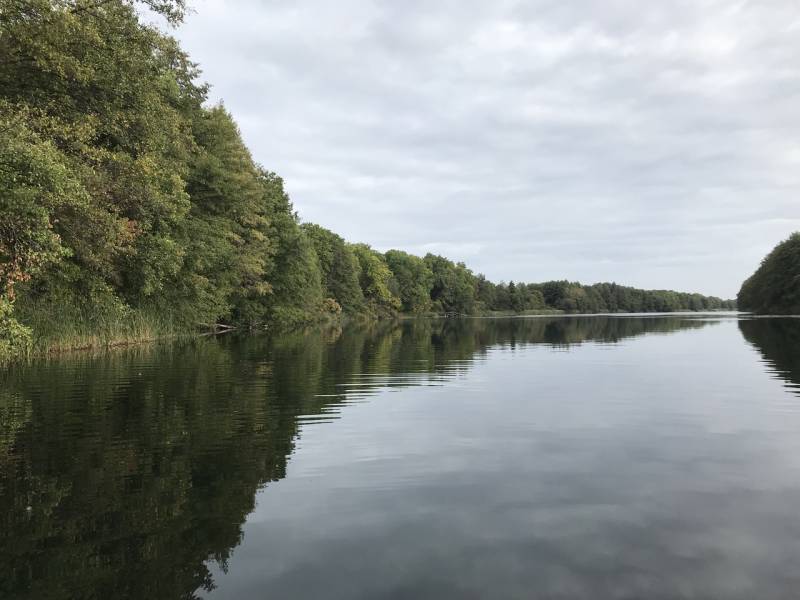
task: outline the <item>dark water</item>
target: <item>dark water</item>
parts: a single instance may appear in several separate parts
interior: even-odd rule
[[[800,595],[800,320],[670,316],[666,317],[594,317],[413,322],[280,337],[226,337],[144,347],[94,356],[79,354],[0,371],[0,597],[25,599],[302,598],[794,599]]]

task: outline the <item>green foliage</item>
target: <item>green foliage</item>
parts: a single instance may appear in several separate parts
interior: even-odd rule
[[[133,3],[119,0],[19,2],[0,0],[0,159],[2,218],[0,222],[0,281],[7,297],[13,297],[15,284],[24,283],[24,306],[47,306],[58,296],[80,297],[90,313],[105,314],[112,305],[131,318],[138,312],[167,314],[185,328],[221,320],[263,325],[282,304],[309,314],[320,309],[312,287],[316,277],[300,270],[293,289],[290,277],[274,268],[273,260],[283,242],[281,261],[314,270],[314,256],[297,232],[297,223],[286,200],[275,201],[275,178],[257,169],[230,115],[221,107],[204,109],[205,86],[195,83],[196,69],[173,39],[141,23]],[[183,13],[183,2],[155,0],[143,3],[175,23]],[[299,303],[291,294],[309,291],[313,290]],[[33,322],[39,316],[26,309],[24,317]],[[275,287],[267,274],[276,275]]]
[[[433,276],[433,285],[431,291],[431,298],[434,308],[446,313],[472,314],[475,310],[476,278],[466,267],[463,263],[455,263],[443,257],[428,253],[424,259]]]
[[[69,205],[56,212],[52,223],[76,268],[69,273],[80,281],[99,279],[117,287],[122,295],[134,301],[157,292],[180,265],[171,231],[189,208],[183,177],[192,141],[184,114],[188,106],[199,106],[204,92],[191,83],[195,71],[173,40],[140,23],[132,4],[124,2],[49,2],[4,2],[0,54],[8,59],[0,62],[0,87],[5,104],[29,129],[58,147],[71,178],[79,182],[89,200],[79,207]],[[177,16],[180,6],[165,2],[154,7]]]
[[[69,171],[62,154],[49,142],[45,141],[25,126],[19,114],[14,114],[5,103],[0,105],[5,117],[0,122],[0,234],[0,293],[13,301],[15,284],[26,281],[69,253],[61,242],[61,238],[54,230],[57,212],[66,208],[77,210],[87,201],[87,195]]]
[[[542,292],[533,284],[516,283],[512,281],[507,285],[502,283],[496,285],[486,279],[483,275],[478,275],[476,282],[476,297],[481,311],[493,311],[523,313],[528,312],[541,312],[547,309]]]
[[[184,256],[182,268],[173,281],[171,294],[187,319],[194,322],[211,322],[230,319],[235,309],[239,317],[252,323],[262,316],[250,306],[270,292],[272,287],[265,281],[266,271],[272,267],[272,254],[269,194],[269,182],[254,163],[231,116],[220,106],[208,110],[200,111],[192,122],[196,149],[187,179],[187,190],[191,199],[191,210],[178,228],[181,251]]]
[[[13,356],[23,354],[29,350],[31,345],[31,330],[18,322],[12,315],[13,305],[9,300],[0,297],[0,359],[6,359]]]
[[[378,315],[390,315],[401,308],[401,300],[393,289],[393,275],[383,255],[364,244],[358,244],[351,246],[360,264],[360,274],[359,278],[361,289],[370,311]]]
[[[349,245],[335,233],[313,224],[300,225],[280,178],[255,164],[232,117],[222,106],[205,107],[206,86],[197,81],[198,70],[174,39],[139,20],[140,9],[146,6],[176,25],[186,9],[183,0],[0,0],[0,300],[2,307],[0,342],[6,353],[31,344],[38,349],[108,345],[224,323],[254,328],[275,324],[298,325],[339,315],[393,316],[399,309],[409,313],[564,310],[569,312],[695,310],[723,307],[722,300],[669,292],[648,292],[607,284],[589,287],[569,282],[494,284],[444,257],[429,255],[423,259],[394,249],[384,255],[363,244]]]
[[[272,293],[265,297],[264,303],[266,320],[271,320],[286,326],[293,326],[312,321],[320,315],[323,301],[323,287],[319,262],[312,242],[301,228],[288,196],[284,191],[282,179],[271,173],[263,172],[262,177],[266,202],[271,216],[272,226],[271,233],[274,238],[276,250],[271,269],[265,274],[272,288]]]
[[[300,226],[312,243],[318,258],[326,297],[335,300],[343,310],[349,313],[356,313],[364,309],[364,296],[359,283],[361,267],[359,261],[351,247],[338,235],[316,224],[306,223]]]
[[[20,296],[26,301],[18,301],[14,308],[15,318],[31,330],[30,349],[32,353],[39,354],[65,351],[73,349],[99,349],[132,344],[195,333],[196,329],[184,327],[180,314],[168,306],[132,308],[119,298],[110,287],[94,287],[85,294],[64,285],[51,285],[46,295],[32,295],[24,288]],[[86,301],[87,296],[91,297],[91,302]]]
[[[482,275],[477,277],[477,297],[481,311],[523,312],[559,311],[569,313],[618,313],[622,312],[637,313],[716,310],[732,310],[736,308],[735,302],[713,297],[662,290],[643,290],[610,283],[601,283],[588,286],[564,280],[534,284],[514,283],[496,285],[488,281]]]
[[[160,295],[180,268],[183,252],[175,237],[177,226],[190,208],[184,178],[193,141],[186,116],[203,101],[203,89],[192,84],[194,69],[173,40],[141,24],[131,3],[115,1],[81,2],[35,0],[26,2],[2,1],[0,16],[0,102],[3,135],[15,135],[14,152],[24,164],[13,165],[18,181],[28,172],[37,174],[12,194],[3,194],[5,203],[12,199],[16,215],[25,214],[31,227],[36,222],[36,250],[47,259],[37,261],[36,268],[22,270],[21,282],[34,277],[21,302],[28,306],[53,297],[66,287],[90,306],[106,301],[93,292],[110,290],[115,297],[134,306]],[[174,19],[180,15],[182,3],[154,2],[151,7]],[[2,220],[17,236],[26,227],[18,220]],[[23,213],[19,198],[38,209]]]
[[[757,271],[744,282],[738,295],[739,309],[761,314],[800,314],[800,231],[776,246],[763,260]]]
[[[433,273],[426,262],[420,258],[398,250],[389,250],[385,255],[385,260],[394,277],[402,305],[402,310],[407,313],[420,313],[429,310],[431,306],[431,292],[434,280]]]
[[[725,301],[719,298],[664,290],[644,290],[618,285],[614,283],[602,283],[586,286],[576,282],[560,281],[551,281],[536,285],[540,289],[547,305],[567,312],[588,313],[620,312],[639,313],[735,309],[735,302]]]

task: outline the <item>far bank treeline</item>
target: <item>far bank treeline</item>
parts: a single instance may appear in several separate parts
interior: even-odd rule
[[[754,274],[744,282],[738,295],[738,304],[741,309],[759,314],[788,315],[800,315],[800,231],[776,246],[764,259]]]
[[[221,106],[205,107],[207,87],[198,81],[198,70],[174,39],[141,21],[136,11],[145,6],[175,25],[183,18],[184,4],[176,0],[149,0],[138,5],[124,0],[0,0],[0,353],[34,344],[42,347],[87,345],[146,338],[217,323],[256,327],[272,324],[296,325],[339,314],[376,316],[424,312],[472,314],[494,311],[522,312],[555,309],[571,312],[705,310],[733,307],[720,299],[665,291],[645,291],[609,284],[586,286],[565,281],[540,284],[493,284],[464,265],[430,254],[422,258],[397,250],[381,253],[363,244],[351,244],[320,226],[300,222],[278,176],[254,163],[230,114]]]

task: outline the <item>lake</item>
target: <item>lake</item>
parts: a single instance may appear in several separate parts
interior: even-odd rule
[[[276,336],[221,336],[149,345],[97,354],[75,353],[0,369],[0,599],[321,598],[790,599],[800,591],[800,320],[718,314],[417,320]]]

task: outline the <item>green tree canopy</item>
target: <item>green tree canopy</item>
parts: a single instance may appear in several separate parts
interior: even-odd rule
[[[334,299],[347,313],[356,313],[364,308],[364,297],[359,283],[360,271],[360,263],[353,250],[340,236],[316,224],[304,223],[301,227],[313,245],[318,258],[326,297]]]
[[[763,260],[756,272],[744,282],[738,295],[738,305],[743,310],[764,314],[800,314],[800,231],[776,246]]]
[[[455,263],[443,257],[428,253],[424,259],[433,275],[433,286],[431,292],[431,298],[437,308],[444,312],[453,312],[463,314],[473,314],[475,307],[476,279],[463,263]]]
[[[383,255],[366,244],[354,244],[352,248],[359,262],[360,268],[360,285],[365,299],[371,311],[377,315],[391,313],[400,309],[401,305],[401,300],[393,290],[393,275]]]
[[[221,106],[207,107],[207,86],[198,80],[199,71],[172,37],[142,21],[143,8],[157,12],[173,25],[179,23],[185,11],[184,0],[0,0],[0,354],[8,354],[10,348],[47,338],[47,328],[61,331],[61,321],[70,321],[79,334],[114,341],[113,329],[137,321],[152,322],[140,339],[151,339],[165,323],[176,330],[221,323],[252,327],[308,323],[339,312],[392,317],[397,311],[472,314],[485,311],[561,310],[571,312],[701,310],[732,306],[717,298],[666,291],[645,291],[611,284],[583,285],[570,281],[494,284],[463,265],[431,254],[421,258],[393,249],[384,255],[363,244],[350,245],[334,233],[314,224],[301,225],[280,178],[255,163],[231,115]],[[796,310],[791,246],[775,255],[776,269],[768,266],[743,289],[743,300],[761,309]]]
[[[403,311],[409,313],[418,313],[428,311],[431,305],[431,292],[433,285],[433,274],[426,262],[421,258],[399,250],[388,250],[385,255],[385,260],[395,279]]]

